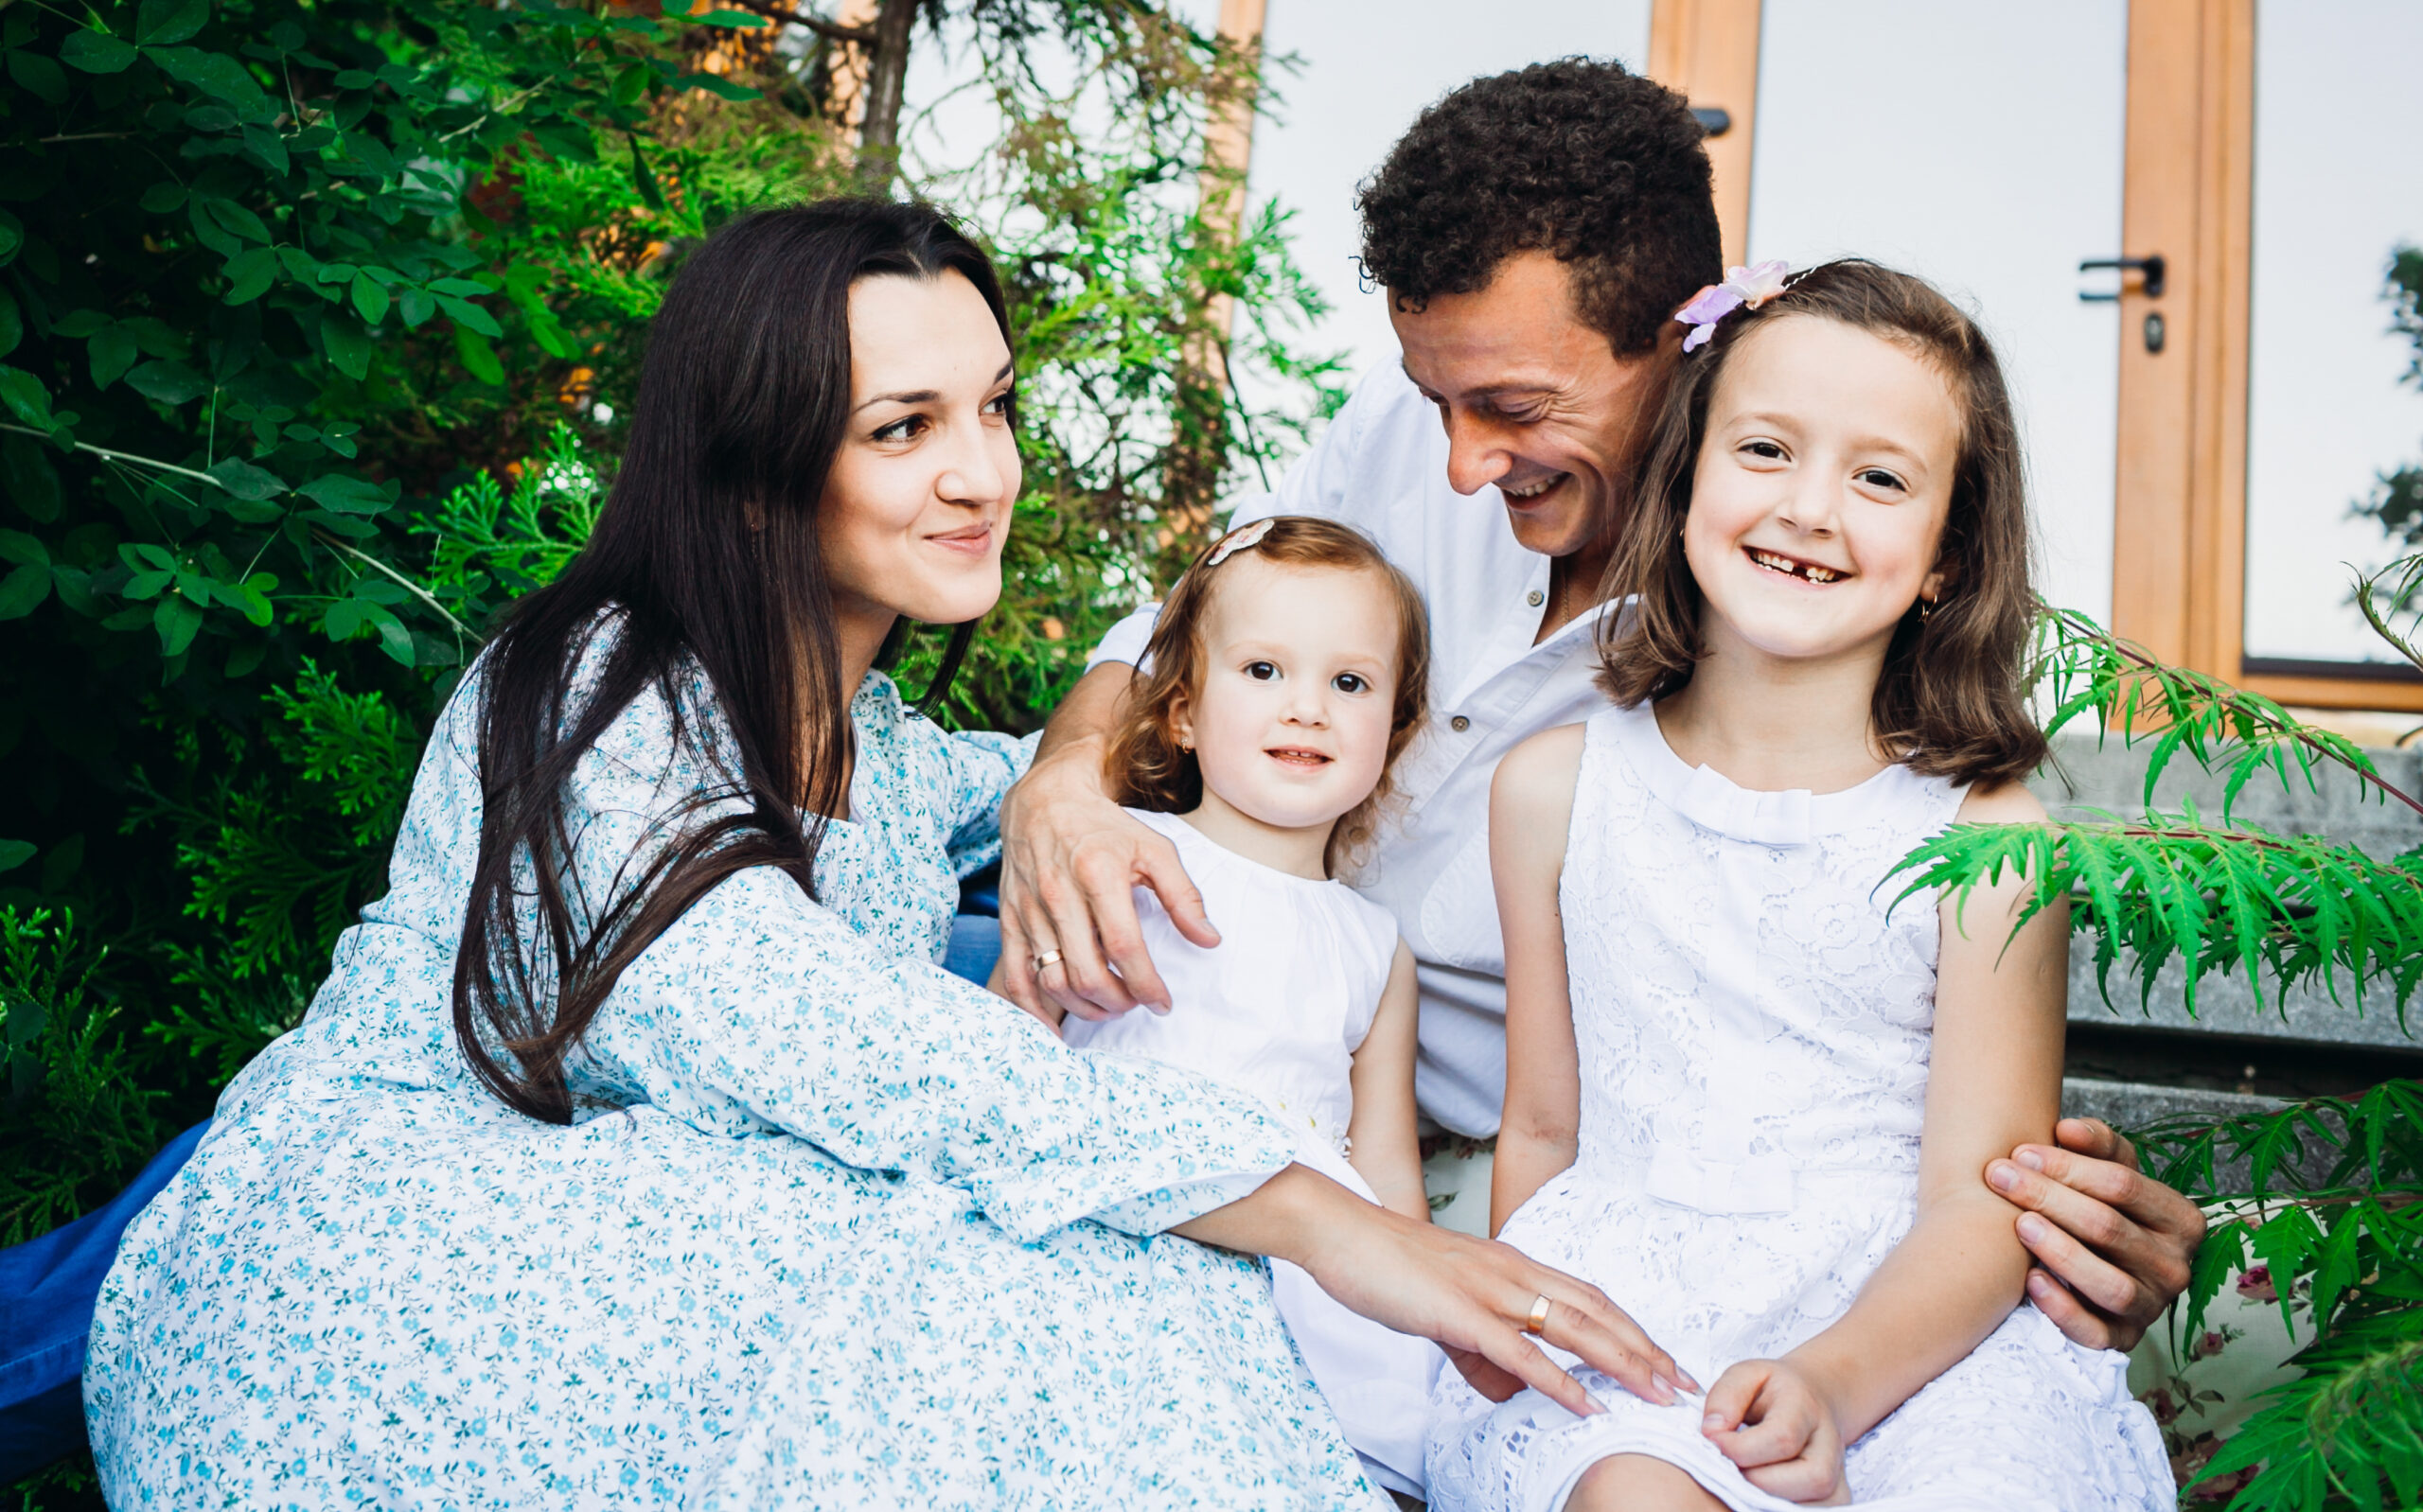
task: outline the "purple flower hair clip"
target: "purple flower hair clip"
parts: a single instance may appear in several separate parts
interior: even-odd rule
[[[1786,289],[1788,266],[1783,260],[1771,260],[1749,267],[1731,267],[1724,283],[1705,287],[1678,310],[1675,319],[1693,327],[1684,340],[1683,350],[1690,353],[1710,341],[1721,320],[1740,308],[1758,308]]]

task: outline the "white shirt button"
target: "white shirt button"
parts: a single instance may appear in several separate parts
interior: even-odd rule
[[[1469,729],[1471,722],[1467,716],[1456,715],[1450,721],[1451,729],[1458,732],[1463,732]]]
[[[1539,607],[1543,604],[1545,596],[1540,589],[1532,589],[1527,595],[1526,601],[1529,606],[1535,607]]]

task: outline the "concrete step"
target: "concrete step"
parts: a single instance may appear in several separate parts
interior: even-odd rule
[[[2423,1003],[2402,1012],[2386,983],[2310,983],[2283,994],[2266,983],[2261,995],[2242,975],[2207,976],[2190,1009],[2177,960],[2155,974],[2150,993],[2142,994],[2133,957],[2125,955],[2110,972],[2112,1002],[2103,1001],[2087,940],[2073,942],[2068,1015],[2072,1027],[2070,1070],[2099,1084],[2162,1086],[2210,1094],[2338,1095],[2396,1076],[2423,1077]],[[2283,834],[2322,835],[2386,859],[2423,845],[2423,818],[2333,764],[2324,764],[2310,786],[2299,776],[2285,786],[2275,775],[2257,776],[2238,796],[2231,818]],[[2056,739],[2054,758],[2029,785],[2059,818],[2089,819],[2101,813],[2124,818],[2144,812],[2148,742],[2132,747],[2077,727]],[[2155,808],[2174,812],[2193,804],[2209,821],[2220,822],[2224,782],[2184,755],[2171,761],[2152,797]],[[2423,794],[2423,749],[2368,749],[2385,780],[2409,793]]]

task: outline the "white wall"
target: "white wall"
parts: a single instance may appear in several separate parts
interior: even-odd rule
[[[1258,126],[1248,187],[1255,206],[1271,198],[1294,211],[1297,260],[1328,299],[1334,312],[1303,344],[1308,351],[1347,353],[1354,374],[1398,356],[1381,295],[1359,290],[1353,259],[1361,242],[1353,195],[1421,110],[1449,90],[1475,78],[1575,54],[1615,58],[1637,67],[1647,50],[1650,0],[1508,0],[1478,7],[1466,0],[1269,0],[1265,35],[1267,55],[1297,54],[1300,71],[1267,73],[1284,102]]]

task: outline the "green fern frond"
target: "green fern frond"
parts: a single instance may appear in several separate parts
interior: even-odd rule
[[[238,974],[208,952],[170,945],[164,954],[171,964],[170,981],[186,994],[187,1001],[168,1003],[166,1017],[145,1026],[145,1035],[165,1046],[182,1051],[205,1066],[213,1085],[222,1084],[271,1042],[300,1025],[308,1010],[316,976],[294,969]]]
[[[2423,1310],[2410,1309],[2367,1318],[2301,1352],[2292,1363],[2305,1372],[2300,1378],[2263,1394],[2272,1400],[2223,1445],[2187,1488],[2251,1468],[2258,1471],[2230,1503],[2235,1512],[2288,1512],[2346,1504],[2371,1512],[2414,1506],[2423,1495]]]
[[[273,689],[269,696],[289,729],[273,730],[271,741],[306,782],[318,784],[338,814],[353,820],[352,836],[356,845],[384,848],[396,833],[422,742],[421,733],[403,718],[380,693],[346,694],[332,676],[306,658],[295,689]]]
[[[490,474],[483,473],[445,497],[415,531],[433,538],[433,551],[426,586],[451,611],[477,625],[498,606],[554,580],[586,542],[604,501],[604,482],[583,454],[580,442],[568,426],[552,429],[544,449],[522,465],[509,492]]]
[[[2355,601],[2374,632],[2412,664],[2423,669],[2423,650],[2415,645],[2416,625],[2411,623],[2402,633],[2389,624],[2392,613],[2414,607],[2418,594],[2423,592],[2423,554],[2407,556],[2376,572],[2357,575]]]
[[[0,909],[0,1064],[6,1069],[7,1092],[0,1099],[0,1246],[21,1242],[77,1215],[129,1177],[158,1146],[163,1133],[157,1109],[166,1094],[141,1085],[116,1022],[116,1007],[96,997],[95,982],[107,952],[89,949],[80,941],[73,913],[38,908],[24,916],[12,907]]]
[[[2012,871],[2030,879],[2020,924],[2059,901],[2071,902],[2073,929],[2094,937],[2099,985],[2110,1002],[2109,971],[2124,950],[2135,954],[2143,997],[2149,999],[2156,972],[2175,954],[2185,967],[2185,996],[2192,1012],[2198,981],[2214,971],[2243,971],[2260,1002],[2267,983],[2279,993],[2317,976],[2336,997],[2343,973],[2358,992],[2376,979],[2391,984],[2401,1028],[2423,950],[2423,874],[2319,837],[2280,835],[2254,826],[2219,827],[2199,822],[2191,812],[2182,816],[2149,815],[2137,822],[2053,820],[2021,825],[1957,824],[1919,846],[1898,863],[1890,876],[1910,876],[1898,898],[1932,892],[1964,900],[1970,890]]]
[[[2085,715],[2095,715],[2098,739],[2115,730],[2129,745],[2149,740],[2143,802],[2151,809],[2158,780],[2182,751],[2207,771],[2225,771],[2222,821],[2232,820],[2235,802],[2250,780],[2269,769],[2286,787],[2317,785],[2316,762],[2343,765],[2381,799],[2398,801],[2423,816],[2423,803],[2387,782],[2362,748],[2343,735],[2300,722],[2273,700],[2201,673],[2168,665],[2075,611],[2044,607],[2038,622],[2037,665],[2054,706],[2044,725],[2049,735]]]

